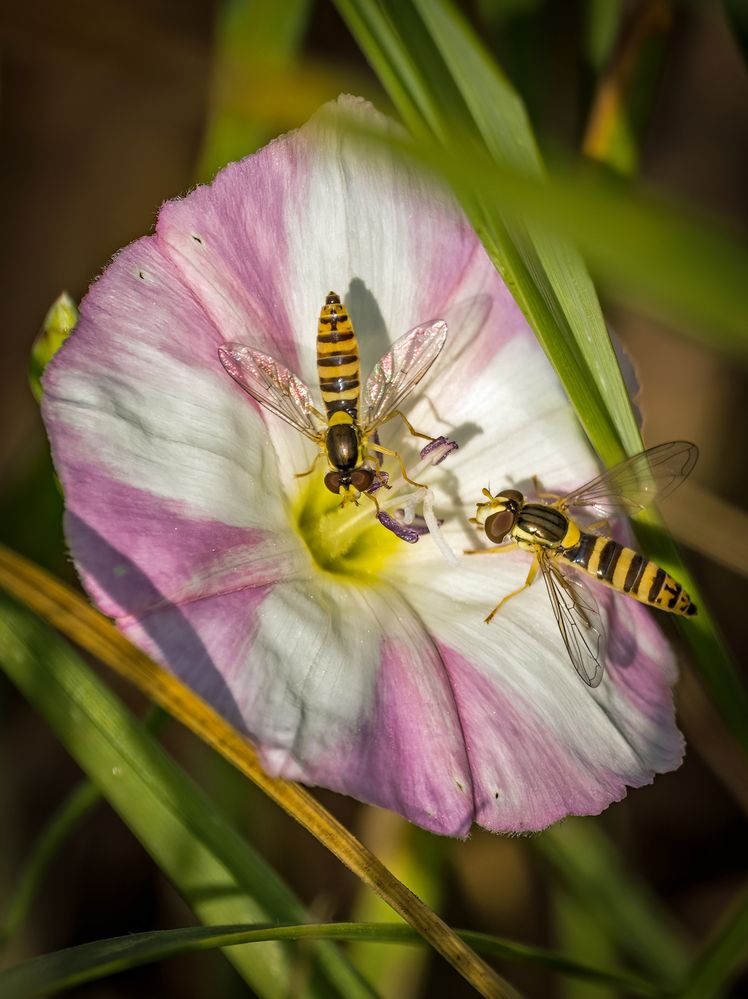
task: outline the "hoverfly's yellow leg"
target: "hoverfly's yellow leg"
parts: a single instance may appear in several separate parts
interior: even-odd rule
[[[301,473],[295,473],[295,477],[305,477],[311,474],[314,470],[320,457],[322,456],[322,452],[318,451],[309,469]]]
[[[400,454],[396,451],[385,447],[379,444],[372,443],[368,446],[373,450],[385,455],[396,458],[400,465],[402,475],[406,481],[418,488],[427,488],[424,484],[416,482],[408,475],[406,467]]]
[[[365,455],[365,460],[373,462],[381,469],[381,460],[378,456],[367,453]],[[381,487],[388,490],[392,490],[392,486],[382,480]]]
[[[504,604],[512,598],[522,592],[530,586],[538,572],[540,563],[537,555],[533,560],[525,582],[521,587],[507,595],[499,602],[485,619],[485,623],[489,623]]]
[[[494,554],[517,550],[517,545],[513,542],[509,544],[498,546],[493,546],[489,548],[475,549],[464,550],[463,553],[469,555],[475,555]]]
[[[584,532],[598,531],[603,528],[608,526],[609,522],[608,518],[605,518],[584,526]]]
[[[417,437],[431,441],[436,440],[432,436],[421,433],[415,430],[409,421],[400,410],[395,410],[386,416],[387,417],[378,424],[377,429],[382,426],[394,417],[399,416],[412,436]]]
[[[372,495],[367,492],[360,494],[367,497],[374,505],[376,509],[376,513],[378,517],[380,512],[380,508],[376,497]]]
[[[537,476],[533,474],[532,479],[536,497],[543,499],[550,499],[554,501],[553,505],[558,505],[560,506],[564,498],[562,495],[552,492],[544,491],[540,489],[540,482]]]

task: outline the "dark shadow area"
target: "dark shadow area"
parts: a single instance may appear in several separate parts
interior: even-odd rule
[[[623,608],[622,601],[634,599],[609,593],[604,593],[604,603],[607,613],[607,630],[608,634],[607,653],[608,664],[615,669],[625,669],[633,666],[638,650],[638,644],[633,614],[622,613]],[[599,589],[606,590],[601,583]]]
[[[365,380],[379,359],[389,350],[392,341],[407,330],[389,332],[375,296],[361,278],[353,278],[343,299],[350,312],[359,340],[359,347],[362,373]]]

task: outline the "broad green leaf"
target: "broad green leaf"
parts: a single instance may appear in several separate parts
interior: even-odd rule
[[[65,746],[204,923],[304,919],[303,907],[272,869],[262,860],[224,819],[204,792],[182,771],[65,642],[28,612],[16,607],[4,595],[0,597],[0,665],[47,722]],[[260,996],[286,996],[294,957],[279,944],[267,943],[257,950],[235,949],[226,954],[239,972]],[[341,955],[326,947],[319,955],[322,976],[311,989],[314,995],[366,996],[371,994]]]
[[[187,953],[222,947],[276,940],[328,939],[375,943],[419,944],[423,942],[413,929],[402,924],[362,923],[251,926],[232,925],[188,928],[136,934],[104,940],[45,955],[0,973],[0,988],[4,999],[17,999],[51,993],[151,962]],[[569,960],[551,951],[476,932],[456,931],[482,954],[542,966],[566,976],[601,983],[640,995],[657,995],[656,989],[643,979],[622,972],[602,970]]]
[[[78,320],[77,306],[67,292],[63,292],[53,303],[48,310],[40,331],[33,343],[29,360],[29,380],[32,393],[37,401],[41,400],[42,394],[41,377],[46,366],[73,330]]]
[[[427,940],[482,996],[500,999],[516,996],[514,990],[464,943],[450,928],[400,881],[308,792],[292,782],[269,777],[261,767],[258,755],[247,739],[183,683],[129,642],[112,624],[69,587],[0,544],[0,586],[112,668],[219,753],[321,842],[366,885],[383,897],[391,908]]]
[[[638,292],[657,306],[709,327],[713,342],[748,355],[748,342],[743,319],[748,310],[748,254],[715,229],[675,211],[654,211],[646,198],[633,198],[598,174],[567,176],[557,170],[552,183],[545,179],[522,103],[458,14],[445,0],[380,0],[376,5],[357,0],[336,0],[374,65],[387,59],[387,51],[398,43],[409,58],[409,73],[427,93],[433,80],[434,94],[445,95],[445,77],[453,78],[455,92],[442,98],[441,107],[456,109],[464,95],[467,121],[452,120],[450,139],[446,144],[418,115],[418,101],[407,102],[399,109],[416,138],[411,142],[391,136],[374,136],[445,178],[463,203],[491,257],[530,322],[559,375],[592,444],[608,465],[643,446],[589,277],[565,237],[574,236],[599,273],[616,280],[623,291]],[[645,552],[684,584],[702,611],[698,620],[682,625],[683,633],[695,653],[708,688],[730,726],[748,751],[748,695],[723,647],[698,590],[652,513],[645,518]],[[410,48],[417,12],[422,16],[421,35],[432,33],[439,45],[418,61],[427,43],[422,39]],[[368,32],[358,31],[364,10]],[[378,44],[379,35],[387,38],[387,49]]]
[[[530,841],[532,848],[548,862],[574,898],[578,899],[607,931],[621,953],[631,956],[664,986],[681,979],[689,965],[688,944],[646,885],[627,868],[615,847],[596,824],[588,819],[572,818],[546,830]]]

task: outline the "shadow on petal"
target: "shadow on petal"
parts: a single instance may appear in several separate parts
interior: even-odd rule
[[[407,331],[405,327],[401,330],[389,330],[375,295],[361,278],[356,277],[351,280],[344,298],[354,322],[359,338],[362,367],[362,373],[366,378],[380,358],[390,349],[393,340]]]
[[[635,619],[629,608],[622,606],[623,597],[609,593],[605,593],[605,605],[607,613],[608,643],[607,648],[608,665],[616,669],[625,669],[634,665],[639,646],[635,628]]]
[[[118,627],[155,659],[184,681],[201,697],[209,703],[240,731],[247,731],[239,708],[224,679],[202,640],[178,605],[167,599],[136,564],[75,514],[68,512],[66,517],[67,535],[76,554],[77,566],[93,599],[101,605],[103,595],[122,609],[122,615],[115,618]],[[136,608],[149,607],[148,614],[137,616]],[[140,633],[137,637],[130,634],[133,627]]]

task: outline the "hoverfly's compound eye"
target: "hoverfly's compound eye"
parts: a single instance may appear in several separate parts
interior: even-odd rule
[[[327,489],[336,495],[339,494],[341,483],[340,474],[336,471],[329,471],[324,478],[324,483]]]
[[[374,471],[367,468],[359,468],[352,471],[350,475],[350,481],[352,486],[361,493],[365,492],[372,486],[375,476]]]
[[[503,510],[493,514],[486,519],[484,526],[485,532],[490,541],[497,543],[503,540],[512,527],[514,522],[514,514],[508,510]]]
[[[500,494],[500,498],[508,501],[507,506],[511,509],[513,505],[516,510],[525,498],[522,493],[516,490],[510,489],[504,489]]]

